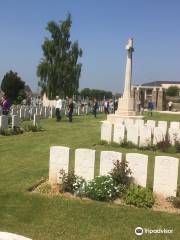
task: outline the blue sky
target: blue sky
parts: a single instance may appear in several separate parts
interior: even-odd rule
[[[80,88],[88,87],[109,90],[116,92],[122,92],[124,84],[124,77],[126,58],[125,46],[128,38],[133,36],[135,51],[133,55],[133,84],[139,84],[150,81],[167,80],[180,81],[180,0],[174,0],[86,0],[33,0],[29,1],[21,0],[0,0],[0,79],[1,81],[5,73],[11,69],[15,71],[30,85],[33,90],[37,90],[37,83],[36,68],[42,56],[41,44],[48,33],[45,29],[48,21],[52,20],[59,21],[64,19],[69,11],[71,13],[73,22],[71,33],[71,40],[79,40],[79,44],[83,50],[83,56],[80,60],[83,64],[80,82]]]

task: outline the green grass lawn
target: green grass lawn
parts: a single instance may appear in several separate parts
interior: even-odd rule
[[[100,121],[106,118],[104,115],[99,115],[95,120],[93,116],[79,117],[75,117],[72,124],[68,123],[65,117],[59,124],[54,119],[42,120],[42,126],[46,131],[34,133],[26,133],[16,136],[0,136],[0,231],[9,231],[29,237],[35,240],[57,240],[61,239],[72,240],[88,240],[92,239],[105,240],[116,240],[120,239],[125,240],[129,240],[138,239],[134,233],[134,229],[138,226],[154,229],[161,228],[173,229],[175,233],[168,235],[152,235],[146,234],[140,239],[180,239],[180,215],[157,212],[151,210],[132,208],[134,207],[122,207],[111,204],[98,202],[89,202],[77,200],[69,200],[58,197],[50,197],[28,192],[27,189],[43,177],[48,179],[49,150],[50,146],[56,145],[67,146],[71,148],[71,167],[73,167],[73,151],[77,148],[87,148],[96,149],[96,174],[98,173],[99,165],[99,152],[102,150],[112,150],[119,151],[125,154],[127,152],[141,152],[135,149],[124,149],[115,147],[98,145],[100,138]],[[148,174],[148,186],[152,187],[153,179],[154,155],[163,155],[159,152],[154,153],[150,151],[140,151],[149,155]],[[180,119],[179,115],[168,115],[155,113],[151,119],[174,121]],[[168,154],[179,158],[180,154]]]

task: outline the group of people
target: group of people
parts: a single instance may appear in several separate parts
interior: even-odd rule
[[[105,99],[103,103],[104,111],[105,114],[108,114],[113,111],[114,114],[117,109],[118,107],[118,101],[115,99],[114,101],[110,101],[106,99]],[[94,99],[93,104],[92,111],[95,118],[96,118],[97,112],[98,107],[99,109],[98,103],[96,99]]]
[[[58,123],[61,119],[61,113],[63,102],[62,104],[62,99],[59,98],[59,96],[56,96],[56,107],[55,105],[56,111],[56,121],[58,121]],[[68,98],[70,99],[67,99],[68,112],[68,116],[67,114],[69,121],[70,122],[72,122],[72,120],[74,105],[72,99],[73,98]]]

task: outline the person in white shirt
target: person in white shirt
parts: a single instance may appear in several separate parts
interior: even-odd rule
[[[172,110],[172,106],[173,104],[170,100],[168,103],[168,108],[170,112]]]
[[[60,96],[56,96],[56,120],[59,122],[61,119],[61,114],[62,104],[62,100],[58,97]]]

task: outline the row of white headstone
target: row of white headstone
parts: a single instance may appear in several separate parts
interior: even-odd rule
[[[8,124],[8,116],[4,115],[1,115],[0,118],[0,130],[3,130],[8,128],[9,127]],[[17,115],[12,115],[12,121],[11,126],[12,128],[19,127],[20,127],[21,121],[20,117]],[[33,124],[34,126],[38,126],[40,122],[40,118],[39,115],[34,114],[33,119]]]
[[[176,196],[177,186],[178,173],[178,169],[179,159],[177,158],[166,156],[156,156],[155,159],[154,177],[153,192],[160,193],[167,197],[170,196]],[[59,174],[62,169],[67,173],[69,169],[69,158],[70,150],[68,147],[56,146],[52,146],[50,149],[49,174],[49,180],[51,184],[55,184],[59,183]],[[83,178],[88,181],[94,179],[95,163],[95,150],[89,149],[75,149],[75,174]],[[148,160],[148,156],[143,154],[133,153],[126,153],[126,160],[128,163],[128,165],[132,172],[132,176],[135,183],[140,185],[146,188],[147,176]],[[100,156],[100,168],[99,175],[108,175],[111,170],[113,169],[114,163],[116,160],[122,161],[122,153],[113,151],[101,151]]]
[[[23,106],[19,107],[13,106],[11,109],[10,113],[13,117],[13,115],[18,115],[20,119],[32,119],[34,115],[35,114],[40,116],[43,118],[53,118],[55,115],[55,107],[27,107]],[[84,107],[76,106],[75,105],[73,114],[76,115],[87,114],[91,112],[92,110],[92,108],[88,106],[82,106]],[[61,113],[67,115],[67,108],[62,108]],[[103,106],[100,106],[98,110],[99,112],[103,112],[104,110]],[[0,109],[0,115],[2,115],[2,109]]]
[[[131,142],[136,145],[142,146],[147,146],[152,144],[155,145],[159,142],[160,142],[166,139],[167,135],[172,145],[176,142],[180,142],[180,129],[175,123],[180,123],[178,122],[171,122],[169,128],[167,128],[167,122],[165,121],[159,121],[157,126],[150,125],[150,124],[147,120],[147,125],[146,123],[145,125],[143,120],[141,121],[140,119],[140,121],[134,124],[133,123],[129,124],[118,123],[112,124],[108,121],[103,121],[101,127],[101,140],[107,141],[109,143],[113,141],[114,142],[120,144],[123,142],[128,141],[126,142]]]
[[[50,108],[46,107],[25,107],[23,106],[19,108],[15,107],[12,107],[10,114],[11,116],[16,115],[18,115],[20,119],[33,119],[34,115],[35,114],[41,117],[42,118],[51,118],[55,116],[55,109],[54,107]]]

